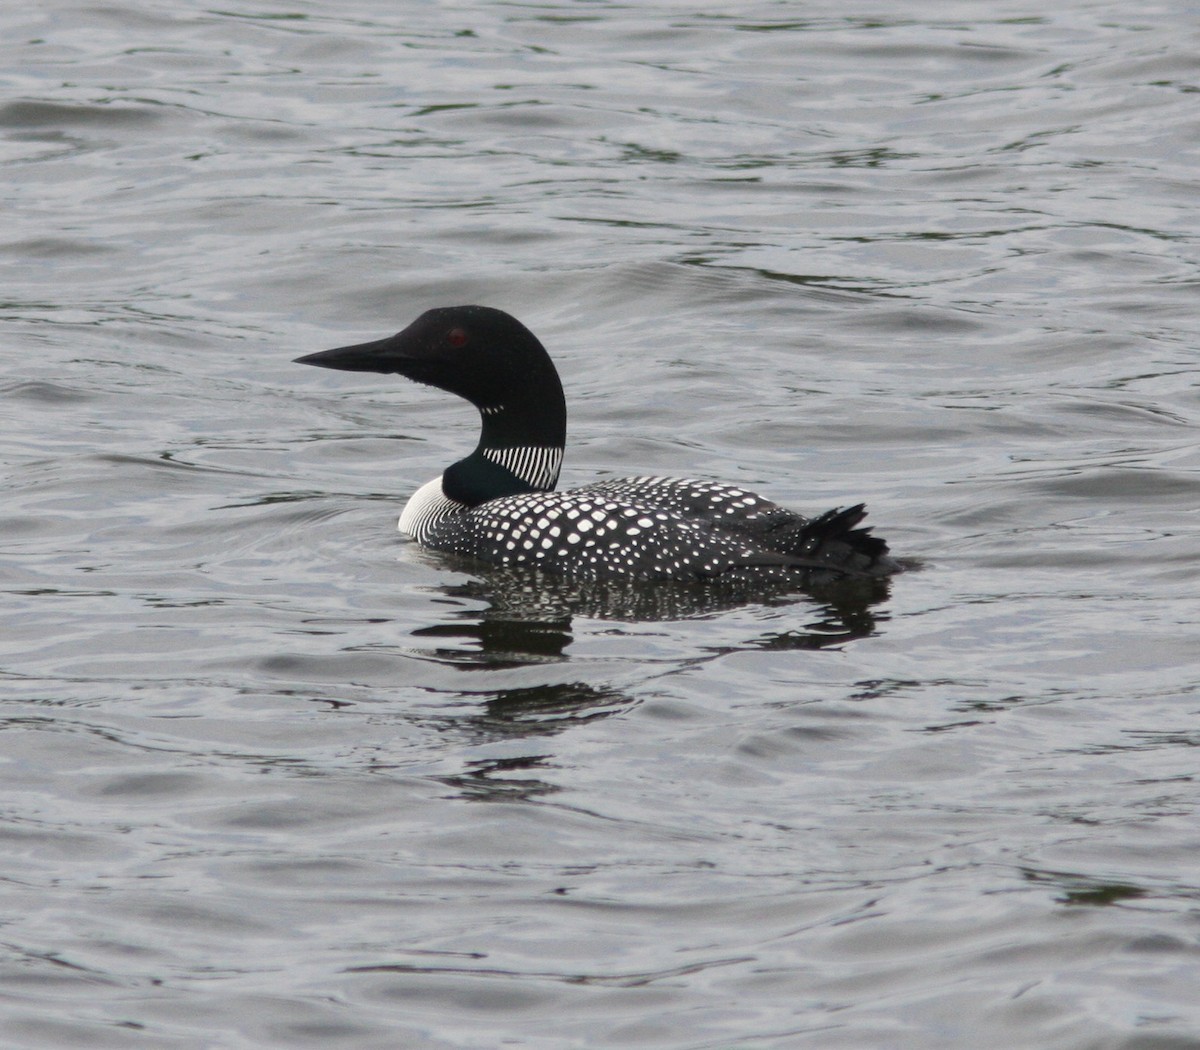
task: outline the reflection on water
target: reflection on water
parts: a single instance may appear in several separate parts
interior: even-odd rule
[[[800,629],[758,633],[736,644],[714,645],[673,660],[673,667],[694,666],[740,651],[815,650],[874,634],[891,587],[888,578],[844,579],[802,596],[781,591],[766,595],[712,585],[572,580],[528,570],[497,569],[439,589],[456,607],[452,621],[414,629],[415,638],[445,639],[448,645],[422,651],[422,657],[463,671],[491,672],[543,664],[569,664],[574,621],[579,618],[628,623],[673,621],[704,617],[749,604],[785,606],[807,603],[808,622]],[[455,732],[479,743],[545,737],[628,710],[639,702],[639,697],[612,684],[592,685],[580,679],[477,691],[459,686],[455,695],[472,697],[479,705],[471,715],[454,714]],[[510,801],[550,793],[557,789],[536,774],[555,761],[552,754],[535,752],[469,761],[464,772],[441,779],[465,798],[483,801]],[[450,644],[466,642],[471,650]]]
[[[846,578],[807,588],[803,595],[783,587],[723,585],[716,583],[653,582],[617,580],[578,580],[540,573],[536,570],[488,569],[464,583],[441,588],[448,598],[485,603],[485,611],[463,610],[455,615],[461,622],[416,630],[416,635],[471,638],[479,643],[482,663],[491,668],[515,661],[561,656],[571,640],[570,628],[573,617],[630,622],[666,622],[700,618],[748,605],[784,605],[805,599],[818,601],[819,617],[804,629],[784,636],[772,635],[747,643],[746,648],[807,649],[842,643],[874,634],[878,618],[871,610],[889,598],[889,578]]]
[[[815,617],[801,629],[767,632],[735,645],[709,650],[709,656],[749,650],[808,650],[843,644],[876,633],[880,615],[875,609],[889,598],[891,584],[887,578],[846,579],[824,585],[802,596],[781,589],[771,594],[709,584],[647,583],[635,581],[579,581],[528,571],[503,569],[439,588],[455,605],[468,604],[451,613],[452,621],[414,629],[413,636],[472,642],[474,648],[449,647],[426,650],[422,656],[465,670],[491,671],[567,659],[567,650],[573,641],[572,624],[576,617],[631,623],[675,621],[700,618],[750,604],[780,606],[805,600],[818,602]]]
[[[500,690],[483,699],[478,712],[454,719],[456,731],[483,742],[507,739],[531,740],[539,736],[547,736],[624,711],[636,701],[616,688],[596,687],[583,682],[574,681]],[[558,789],[535,774],[555,762],[551,753],[530,753],[521,755],[478,759],[467,762],[462,773],[441,778],[444,783],[456,789],[464,798],[479,801],[512,801],[550,793]]]
[[[1105,879],[1079,872],[1067,872],[1024,868],[1021,874],[1031,883],[1052,885],[1060,890],[1056,899],[1061,903],[1071,905],[1108,906],[1146,897],[1149,893],[1146,888],[1131,883]]]

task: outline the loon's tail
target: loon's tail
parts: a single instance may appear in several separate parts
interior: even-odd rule
[[[898,571],[901,565],[889,555],[888,544],[882,538],[872,535],[869,527],[857,527],[866,516],[865,504],[860,504],[844,509],[833,509],[813,519],[796,523],[774,531],[764,538],[775,551],[808,561],[814,561],[827,568],[853,574],[884,575]]]

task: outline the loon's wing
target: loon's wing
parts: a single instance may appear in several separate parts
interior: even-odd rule
[[[755,536],[765,535],[778,529],[803,526],[808,519],[741,487],[716,482],[687,478],[640,476],[610,479],[572,490],[578,493],[595,493],[617,501],[626,500],[655,509],[668,510],[685,517],[698,518]]]
[[[866,515],[865,505],[832,510],[811,519],[737,486],[688,478],[646,477],[614,478],[572,491],[595,493],[618,501],[625,500],[701,520],[751,538],[770,551],[853,573],[892,572],[896,567],[885,541],[870,534],[870,528],[856,528]]]

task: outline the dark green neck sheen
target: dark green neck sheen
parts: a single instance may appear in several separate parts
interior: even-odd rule
[[[503,496],[536,491],[533,487],[502,466],[493,462],[484,456],[481,448],[477,448],[470,456],[453,464],[444,471],[442,477],[443,493],[449,498],[470,507]]]

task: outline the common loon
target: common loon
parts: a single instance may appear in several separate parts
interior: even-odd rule
[[[314,353],[295,359],[299,363],[344,370],[399,374],[464,397],[481,411],[482,429],[477,449],[416,491],[403,510],[398,528],[426,547],[502,566],[528,566],[585,579],[617,579],[804,583],[814,578],[887,575],[900,569],[885,541],[858,527],[866,513],[862,504],[807,519],[742,488],[703,480],[641,476],[607,480],[567,491],[555,491],[565,446],[566,406],[558,373],[542,344],[524,325],[502,310],[479,306],[431,308],[398,334],[376,341]]]

